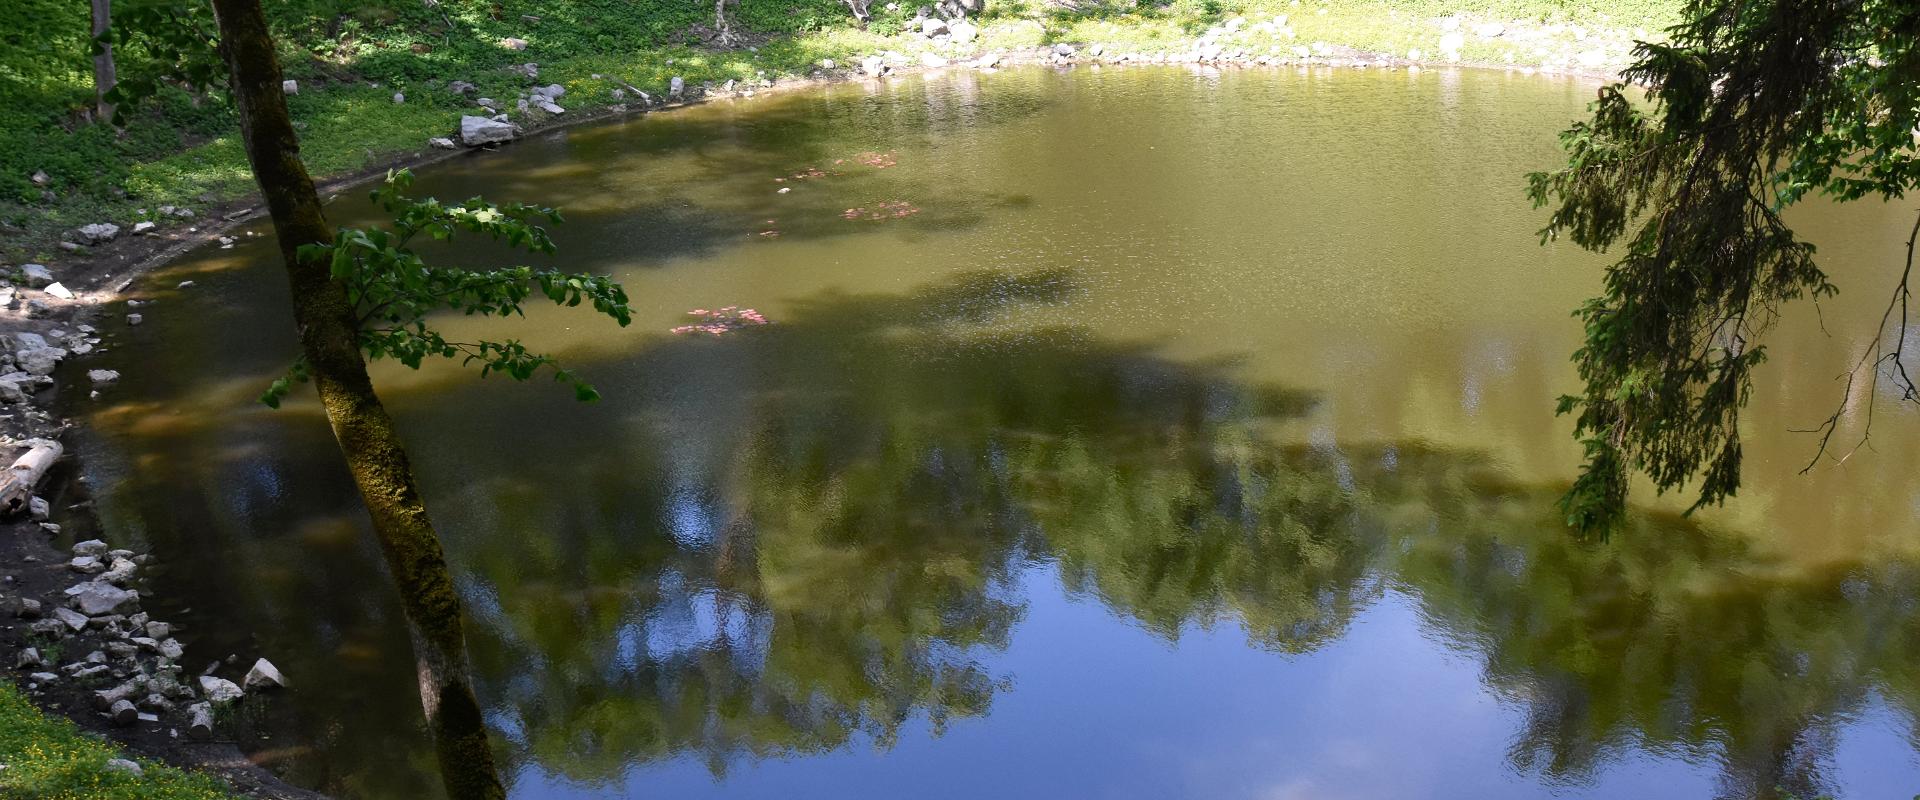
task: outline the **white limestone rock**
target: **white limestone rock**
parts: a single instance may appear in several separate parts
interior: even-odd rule
[[[267,689],[283,688],[287,685],[286,680],[279,670],[269,660],[260,657],[244,677],[243,684],[247,690],[252,691]]]
[[[467,115],[461,117],[460,128],[460,140],[462,144],[472,147],[512,141],[518,135],[518,128],[510,123],[496,121],[485,117]]]
[[[211,704],[218,705],[224,705],[238,701],[245,695],[241,687],[228,680],[210,675],[199,676],[199,683],[202,693]]]

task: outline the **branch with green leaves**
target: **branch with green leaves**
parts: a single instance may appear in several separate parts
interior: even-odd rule
[[[552,208],[521,204],[495,205],[476,198],[455,205],[406,195],[413,176],[405,170],[390,174],[385,184],[372,193],[373,202],[394,217],[390,227],[341,228],[330,244],[303,246],[299,257],[328,260],[333,278],[345,285],[360,328],[359,345],[370,360],[390,358],[417,370],[428,358],[446,358],[481,367],[482,378],[497,372],[523,382],[548,369],[557,381],[570,385],[581,402],[599,399],[594,388],[546,354],[534,352],[517,340],[452,341],[434,328],[433,316],[448,313],[494,317],[524,316],[524,304],[540,298],[565,308],[586,305],[626,327],[632,320],[625,290],[610,277],[517,266],[482,270],[428,265],[410,246],[419,236],[443,242],[461,233],[481,235],[531,253],[552,254],[556,248],[541,223],[562,223],[562,214]],[[276,408],[296,383],[307,380],[305,363],[296,363],[261,396],[261,402]]]

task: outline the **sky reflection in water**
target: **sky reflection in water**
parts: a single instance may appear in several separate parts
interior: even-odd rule
[[[1479,73],[1197,73],[1158,69],[953,75],[825,90],[566,132],[422,175],[423,192],[559,204],[574,222],[555,232],[567,265],[616,272],[644,311],[622,332],[584,315],[535,313],[520,332],[598,384],[607,401],[581,407],[552,385],[481,382],[455,369],[381,372],[470,606],[475,670],[513,771],[515,796],[1314,798],[1766,796],[1775,789],[1898,798],[1920,791],[1913,716],[1920,703],[1914,468],[1896,447],[1798,478],[1806,442],[1783,433],[1833,402],[1820,383],[1865,331],[1784,325],[1753,421],[1749,488],[1735,507],[1689,522],[1654,500],[1611,542],[1571,541],[1551,506],[1577,455],[1550,400],[1573,386],[1564,360],[1579,333],[1565,313],[1593,287],[1595,261],[1564,246],[1539,248],[1517,176],[1554,159],[1552,137],[1592,87]],[[271,655],[301,688],[240,719],[266,762],[309,784],[369,799],[432,796],[402,629],[352,491],[311,402],[268,413],[249,401],[293,351],[271,248],[261,238],[174,265],[142,331],[108,355],[128,376],[94,411],[85,455],[108,528],[163,555],[157,600],[188,625],[190,663],[238,652]],[[1805,214],[1844,288],[1886,254],[1882,209]],[[754,308],[772,323],[676,337],[689,309]],[[887,153],[889,168],[776,182],[860,153]],[[1826,318],[1874,305],[1864,277]],[[1913,435],[1910,412],[1878,421],[1885,442]],[[841,218],[892,201],[917,212],[883,220]],[[365,205],[343,199],[333,217],[355,220]],[[439,258],[485,258],[465,244]]]

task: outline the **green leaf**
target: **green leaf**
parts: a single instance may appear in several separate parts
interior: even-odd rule
[[[392,227],[344,228],[337,232],[333,246],[304,246],[303,257],[315,257],[327,250],[333,279],[343,282],[362,322],[361,347],[369,359],[389,358],[416,369],[429,357],[442,357],[479,365],[482,378],[498,372],[523,381],[550,367],[558,380],[574,385],[577,398],[588,402],[600,396],[592,388],[560,368],[551,357],[530,351],[518,341],[449,342],[430,326],[436,311],[486,316],[524,316],[523,301],[537,293],[558,305],[577,306],[588,300],[595,311],[625,326],[632,320],[627,294],[611,277],[538,270],[523,265],[482,269],[429,265],[407,246],[411,236],[424,231],[435,241],[450,238],[457,229],[478,233],[535,252],[552,252],[551,238],[530,219],[560,220],[557,210],[517,204],[501,208],[474,197],[457,206],[406,197],[412,174],[402,169],[370,193],[371,199],[393,217]],[[262,401],[276,404],[289,388],[283,379],[270,388]]]

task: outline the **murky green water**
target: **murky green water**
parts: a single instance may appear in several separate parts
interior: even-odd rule
[[[552,384],[512,385],[449,368],[381,371],[474,618],[473,661],[519,797],[1092,798],[1750,797],[1776,790],[1888,799],[1920,792],[1920,539],[1912,412],[1882,401],[1872,449],[1798,477],[1813,440],[1791,432],[1831,413],[1841,364],[1870,330],[1907,213],[1899,208],[1809,208],[1798,216],[1846,290],[1818,327],[1809,307],[1780,329],[1749,426],[1749,485],[1736,505],[1689,522],[1647,494],[1633,529],[1603,544],[1571,541],[1551,508],[1578,455],[1551,400],[1572,389],[1573,306],[1596,288],[1598,261],[1567,246],[1538,247],[1519,175],[1555,162],[1553,135],[1592,95],[1591,85],[1481,73],[1100,71],[949,74],[746,101],[564,132],[425,172],[424,192],[562,205],[561,262],[622,277],[641,312],[631,330],[579,313],[537,312],[514,333],[560,353],[608,398],[586,407]],[[128,377],[94,405],[84,454],[107,526],[168,562],[154,583],[164,615],[188,623],[189,667],[232,653],[271,656],[298,687],[237,720],[261,761],[304,783],[358,798],[417,798],[434,792],[397,605],[332,442],[310,400],[273,413],[250,401],[294,351],[279,268],[263,236],[175,264],[138,327],[101,360]],[[775,324],[723,337],[670,335],[689,308],[759,308]],[[336,220],[366,213],[346,197]]]

